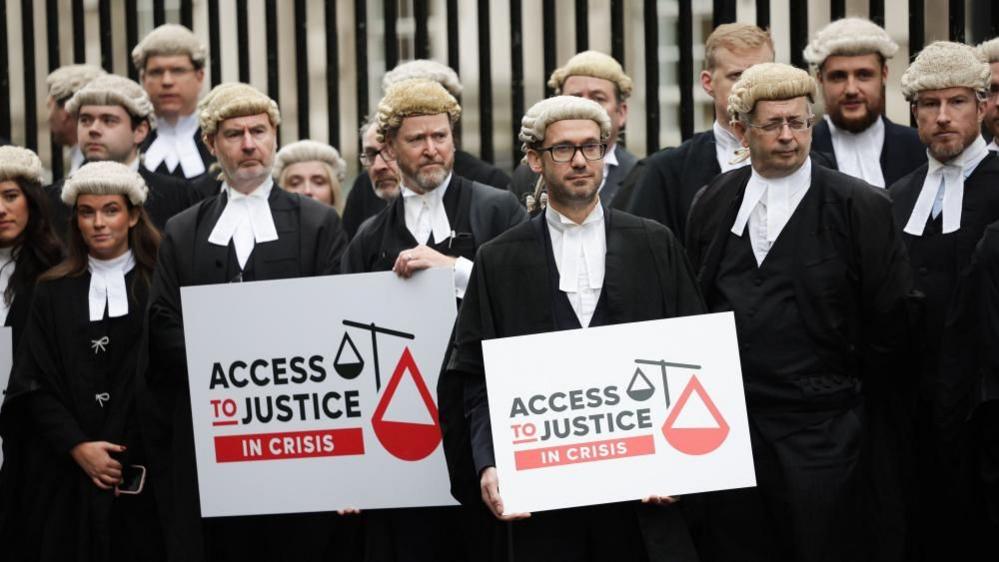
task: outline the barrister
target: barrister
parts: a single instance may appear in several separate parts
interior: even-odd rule
[[[532,170],[542,175],[549,193],[548,209],[484,245],[479,251],[456,328],[455,347],[447,373],[465,381],[465,414],[470,424],[475,477],[479,479],[480,497],[467,500],[484,502],[497,518],[508,521],[506,545],[513,550],[506,555],[518,561],[543,560],[697,560],[686,526],[672,498],[650,497],[648,503],[625,502],[529,514],[503,514],[502,482],[497,482],[484,375],[482,341],[488,339],[697,314],[704,310],[689,263],[676,239],[661,224],[601,206],[598,192],[612,128],[607,112],[594,101],[570,96],[559,96],[536,103],[523,117],[520,138]]]
[[[145,390],[141,395],[151,456],[151,475],[160,492],[169,559],[178,561],[270,559],[323,560],[335,514],[244,517],[200,520],[180,291],[185,286],[289,278],[337,273],[346,238],[334,209],[303,196],[278,189],[271,177],[280,115],[275,102],[249,85],[229,83],[216,86],[199,115],[205,143],[220,162],[224,179],[222,191],[173,218],[165,229],[149,300],[147,356],[139,362]]]
[[[705,560],[862,560],[867,549],[861,448],[868,431],[861,392],[867,378],[890,376],[905,348],[905,308],[909,270],[900,233],[893,220],[889,198],[865,182],[813,163],[809,155],[815,82],[806,72],[783,64],[767,63],[748,68],[732,89],[728,107],[734,129],[750,152],[751,166],[719,176],[697,195],[687,225],[687,250],[696,269],[709,311],[733,311],[735,315],[758,487],[703,495],[700,552]]]

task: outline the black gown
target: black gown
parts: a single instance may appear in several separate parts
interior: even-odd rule
[[[25,463],[16,461],[18,457],[24,454],[24,448],[34,440],[34,435],[24,400],[7,399],[13,395],[8,387],[3,397],[3,405],[0,409],[0,436],[2,436],[3,458],[6,459],[0,469],[0,544],[11,545],[11,549],[7,551],[15,560],[18,555],[13,549],[17,539],[24,534],[24,520],[20,515],[24,498]],[[34,281],[23,287],[17,289],[3,325],[12,329],[12,351],[15,355],[15,365],[20,342],[27,326],[35,285]]]
[[[865,403],[864,385],[897,385],[905,383],[904,355],[907,350],[907,298],[912,284],[904,246],[885,193],[859,180],[814,164],[809,188],[764,261],[758,267],[746,232],[737,236],[730,232],[751,174],[749,166],[722,175],[705,187],[694,201],[687,226],[687,249],[696,270],[709,311],[733,310],[735,314],[758,487],[706,494],[687,502],[695,516],[699,549],[704,560],[782,560],[793,561],[865,559],[874,538],[869,530],[885,510],[872,495],[868,457],[873,449],[894,451],[895,443],[885,440],[874,420],[895,419]]]
[[[343,219],[344,227],[350,239],[354,237],[359,227],[369,218],[377,214],[388,205],[385,200],[378,198],[373,189],[367,171],[363,171],[355,179],[347,196],[343,213]],[[501,189],[507,189],[511,182],[511,177],[498,168],[461,150],[456,150],[453,171],[457,175],[469,180]]]
[[[969,527],[966,516],[970,509],[962,489],[960,466],[951,461],[964,456],[962,445],[951,432],[955,393],[944,387],[965,368],[960,348],[952,349],[950,354],[942,352],[944,339],[956,337],[949,330],[961,330],[961,326],[948,326],[948,313],[964,303],[955,299],[957,289],[972,272],[970,267],[972,255],[988,226],[999,219],[999,156],[990,152],[965,180],[960,229],[950,234],[942,234],[942,216],[929,219],[922,236],[903,235],[911,260],[916,288],[925,295],[925,305],[921,323],[916,327],[919,349],[915,392],[908,398],[913,404],[909,421],[915,426],[915,482],[909,497],[910,509],[914,510],[914,538],[918,551],[929,560],[952,555],[968,544],[970,540],[957,540]],[[921,190],[929,166],[924,164],[891,186],[889,192],[893,199],[896,220],[900,225],[907,222]],[[926,486],[932,486],[939,491],[926,497]]]
[[[233,282],[237,277],[245,281],[293,278],[337,273],[346,238],[334,209],[274,186],[268,200],[278,236],[276,241],[256,244],[244,268],[240,271],[231,242],[228,248],[211,244],[207,241],[228,200],[224,192],[204,201],[173,218],[166,227],[159,252],[146,325],[148,340],[139,361],[139,398],[150,457],[150,475],[157,486],[169,561],[195,562],[202,560],[322,560],[331,559],[331,538],[337,515],[329,513],[201,519],[180,296],[180,287]]]
[[[164,228],[168,219],[193,205],[203,198],[187,181],[170,176],[148,171],[140,165],[138,172],[148,186],[149,190],[144,206],[154,226],[160,231]],[[63,202],[61,198],[65,178],[44,188],[49,197],[53,228],[63,240],[67,240],[68,225],[73,210]]]
[[[483,246],[478,254],[456,327],[455,346],[446,375],[464,381],[464,412],[469,422],[474,463],[468,474],[450,474],[457,487],[470,479],[477,484],[482,470],[494,463],[481,344],[483,340],[576,328],[580,325],[564,293],[558,290],[558,276],[544,214],[539,214],[526,223],[517,226]],[[497,544],[498,558],[507,546],[513,549],[505,553],[511,560],[576,560],[599,559],[671,561],[698,560],[679,506],[644,505],[636,501],[546,512],[506,525],[506,540]],[[591,325],[607,325],[698,314],[705,310],[689,263],[676,239],[662,226],[610,208],[605,213],[606,249],[604,284]],[[602,533],[615,537],[622,550],[616,555],[584,550],[586,542]],[[461,497],[462,501],[483,504],[478,494]],[[441,410],[453,408],[441,395]]]
[[[17,460],[31,477],[21,482],[24,533],[19,541],[27,560],[131,560],[163,560],[162,535],[157,515],[153,486],[148,480],[142,494],[115,496],[113,491],[99,489],[70,456],[70,449],[83,442],[104,441],[126,446],[127,450],[116,457],[123,464],[146,465],[141,432],[137,421],[134,398],[136,357],[148,290],[135,269],[124,276],[129,290],[128,315],[90,322],[88,303],[90,274],[44,282],[38,285],[24,337],[24,348],[11,382],[10,401],[25,403],[38,438]]]
[[[468,509],[438,508],[365,511],[363,516],[365,529],[365,560],[384,562],[407,560],[411,561],[478,560],[487,547],[493,522],[480,503]],[[446,255],[474,260],[478,247],[526,219],[526,212],[509,193],[453,175],[442,200],[455,237],[439,241],[424,241],[432,248]],[[390,271],[400,251],[415,247],[418,243],[406,226],[404,203],[401,197],[368,222],[351,242],[343,258],[343,273]],[[439,412],[445,449],[467,452],[467,433],[461,408],[460,387],[442,376],[438,385],[438,396],[451,395],[454,399],[445,402],[460,408],[447,410],[441,405]],[[470,457],[452,454],[447,456],[450,472],[462,472],[469,469]],[[464,486],[452,487],[452,494],[458,499],[476,491],[478,486],[466,482]],[[454,541],[456,535],[464,540]]]

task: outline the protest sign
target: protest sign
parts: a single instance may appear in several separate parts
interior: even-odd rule
[[[756,485],[733,314],[723,313],[489,340],[482,342],[495,456],[501,496],[507,513],[529,512],[638,499],[653,495],[675,495]]]
[[[436,384],[456,313],[452,271],[432,268],[404,281],[391,272],[307,278],[182,288],[182,296],[192,412],[202,515],[216,516],[325,511],[350,507],[360,509],[452,505],[436,407]]]

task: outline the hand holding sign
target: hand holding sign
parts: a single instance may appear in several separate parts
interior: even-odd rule
[[[493,514],[498,519],[502,521],[511,521],[528,518],[530,517],[531,513],[516,513],[504,514],[504,509],[502,500],[499,491],[497,472],[495,467],[488,467],[483,470],[480,483],[482,498],[484,502]]]

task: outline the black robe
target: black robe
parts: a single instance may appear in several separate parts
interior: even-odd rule
[[[945,322],[941,344],[940,376],[934,390],[933,420],[948,474],[946,484],[950,492],[958,496],[962,508],[947,513],[948,518],[957,520],[955,539],[964,542],[953,546],[953,552],[965,559],[989,559],[984,557],[975,558],[973,553],[991,553],[994,549],[994,538],[999,532],[999,221],[987,227],[972,257],[966,272],[959,280]]]
[[[240,272],[232,248],[209,244],[208,239],[224,208],[228,197],[223,193],[206,200],[173,218],[166,227],[159,252],[146,325],[148,343],[139,359],[139,395],[150,458],[150,475],[157,486],[170,561],[259,559],[320,560],[329,546],[334,514],[316,514],[201,519],[197,479],[180,294],[181,287],[232,282]],[[274,186],[268,200],[279,240],[256,244],[241,275],[244,280],[265,280],[336,274],[347,239],[334,209],[296,194],[291,194]]]
[[[477,560],[476,549],[488,548],[488,530],[493,524],[482,506],[473,504],[472,509],[442,508],[411,510],[389,510],[369,511],[364,514],[366,531],[366,561],[419,560]],[[478,247],[527,219],[527,214],[510,193],[453,175],[442,200],[455,237],[440,241],[423,241],[442,254],[474,260]],[[343,273],[389,271],[401,251],[414,247],[419,243],[406,227],[403,197],[399,197],[387,208],[364,224],[344,253]],[[463,416],[460,381],[441,377],[438,384],[439,414],[442,430],[449,471],[455,475],[471,470],[467,429]],[[452,486],[452,493],[457,499],[477,492],[477,484],[465,481],[464,486]],[[455,534],[466,540],[454,541]],[[444,409],[446,403],[456,408]]]
[[[190,182],[167,175],[151,172],[140,166],[138,172],[148,186],[149,190],[144,206],[154,226],[160,231],[164,228],[168,219],[193,205],[203,197],[191,188]],[[54,230],[65,242],[68,238],[69,221],[72,215],[72,209],[61,200],[64,178],[46,187],[53,218],[52,222]]]
[[[721,175],[697,194],[687,224],[687,250],[696,269],[709,310],[735,309],[758,488],[706,494],[694,501],[702,556],[711,560],[848,560],[869,548],[868,530],[885,508],[869,497],[871,484],[866,459],[872,446],[892,451],[893,442],[873,441],[880,436],[867,421],[893,417],[871,409],[861,393],[864,385],[902,382],[907,339],[907,296],[912,285],[904,246],[885,193],[857,179],[814,164],[810,187],[761,266],[757,268],[746,233],[736,236],[730,232],[751,174],[749,166]],[[746,308],[756,290],[731,291],[732,262],[739,251],[751,260],[749,287],[767,287],[770,279],[786,279],[786,284],[765,295],[753,308]],[[784,320],[796,329],[772,334],[767,323],[756,323],[757,313]]]
[[[21,505],[25,478],[25,463],[17,461],[19,457],[25,454],[25,447],[31,443],[34,437],[24,400],[15,400],[10,388],[4,390],[2,399],[3,405],[0,409],[0,434],[2,441],[4,463],[0,467],[0,544],[11,545],[24,533],[24,520],[21,514],[22,509]],[[28,320],[36,282],[33,280],[24,287],[17,288],[3,325],[12,329],[12,352],[15,356],[14,362],[16,366],[20,340],[24,335]]]
[[[386,201],[378,198],[374,191],[367,170],[356,177],[348,193],[343,213],[343,224],[349,238],[353,238],[361,224],[378,213],[387,206]],[[511,182],[511,177],[498,168],[461,150],[456,150],[453,171],[457,175],[469,180],[501,189],[507,189]]]
[[[917,388],[911,399],[913,403],[910,420],[915,429],[915,456],[916,481],[911,492],[910,503],[914,512],[914,537],[919,551],[930,557],[948,556],[969,541],[954,539],[968,530],[961,515],[968,513],[967,496],[961,489],[961,467],[953,461],[964,456],[960,434],[954,435],[953,414],[962,395],[954,388],[948,388],[967,367],[966,348],[952,346],[945,354],[943,347],[944,340],[974,335],[964,325],[951,323],[947,316],[957,314],[960,307],[972,306],[978,311],[982,303],[957,300],[958,289],[974,271],[970,266],[973,252],[989,225],[999,219],[999,156],[991,151],[965,180],[960,229],[950,234],[942,234],[942,216],[928,221],[922,236],[904,235],[912,265],[916,288],[926,296],[922,322],[916,327],[919,353],[916,368]],[[928,167],[924,164],[891,186],[888,191],[893,199],[896,222],[904,225],[908,220],[923,185]],[[923,493],[930,484],[940,491],[927,497]]]
[[[105,441],[128,447],[125,452],[115,457],[124,465],[146,463],[134,402],[136,357],[147,296],[147,287],[134,268],[125,277],[129,300],[127,316],[90,322],[88,300],[90,274],[40,283],[36,290],[22,350],[11,384],[10,400],[28,408],[37,439],[16,460],[31,477],[21,481],[21,515],[24,532],[17,545],[5,545],[5,551],[32,560],[163,560],[161,533],[151,483],[138,495],[115,496],[113,491],[99,489],[70,456],[71,449],[82,442]],[[96,396],[106,393],[101,403]]]
[[[208,172],[212,164],[216,162],[216,158],[211,153],[203,141],[201,128],[199,126],[194,135],[194,141],[205,167],[205,172],[196,176],[185,177],[183,168],[179,162],[173,171],[168,170],[165,162],[161,162],[159,166],[153,171],[159,174],[172,176],[182,180],[195,181]],[[145,153],[158,136],[158,131],[153,129],[140,146],[140,152]],[[142,169],[146,169],[144,164],[140,164]]]
[[[927,161],[925,147],[919,139],[917,130],[911,127],[895,124],[886,117],[882,116],[885,129],[884,142],[880,156],[880,165],[885,182],[886,188]],[[825,119],[821,119],[814,125],[812,151],[821,153],[829,159],[831,167],[838,169],[829,124]]]
[[[550,241],[544,214],[540,214],[481,247],[457,322],[454,350],[445,375],[464,380],[464,411],[469,423],[474,464],[469,474],[451,474],[455,486],[464,486],[469,479],[477,484],[482,470],[494,463],[481,345],[482,340],[547,332],[571,327],[559,310],[565,311],[565,294],[558,291],[557,271],[550,256]],[[605,280],[593,325],[624,323],[704,313],[704,307],[689,264],[675,238],[662,226],[609,208],[605,214],[606,241]],[[636,519],[643,549],[649,560],[697,560],[678,506],[654,506],[628,502],[617,505],[616,515]],[[572,520],[588,507],[541,514],[545,527],[557,529],[558,536],[542,536],[519,543],[518,536],[527,537],[535,527],[530,518],[507,526],[514,554],[524,557],[523,548],[539,547],[542,553],[548,546],[574,540]],[[459,498],[464,502],[483,502],[476,493]],[[441,410],[454,408],[441,397]],[[636,532],[635,525],[621,531]]]
[[[600,200],[606,206],[610,206],[620,189],[624,181],[629,175],[638,161],[637,157],[620,144],[616,144],[614,150],[619,164],[610,171],[603,186],[600,190]],[[517,197],[519,201],[523,202],[527,194],[534,194],[539,175],[531,170],[527,163],[521,163],[514,171],[510,189]]]
[[[666,226],[678,236],[684,234],[688,210],[696,193],[722,172],[717,160],[714,133],[710,130],[696,134],[678,147],[666,149],[644,159],[644,173],[635,185],[634,191],[625,205],[624,210],[635,215],[652,219]]]

